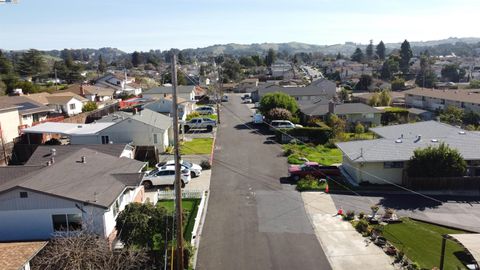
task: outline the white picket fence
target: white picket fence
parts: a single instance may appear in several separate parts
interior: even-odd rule
[[[175,191],[173,190],[158,190],[156,195],[155,198],[155,203],[160,200],[171,200],[175,199]],[[202,198],[203,192],[202,190],[182,190],[182,197],[183,199],[196,198]]]

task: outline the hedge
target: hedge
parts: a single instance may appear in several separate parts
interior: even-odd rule
[[[302,128],[288,129],[276,130],[275,133],[277,141],[284,143],[291,141],[292,137],[303,142],[306,142],[318,144],[323,144],[327,143],[329,139],[333,138],[333,133],[331,128],[327,128],[323,127],[319,128],[313,127],[304,127]],[[291,136],[281,136],[286,133]]]

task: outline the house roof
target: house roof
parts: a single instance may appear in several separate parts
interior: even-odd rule
[[[361,103],[344,103],[340,104],[335,104],[335,114],[340,115],[358,114],[373,113],[381,113],[381,111],[365,104]],[[300,110],[305,114],[308,115],[317,115],[322,116],[328,114],[329,110],[329,104],[324,102],[315,104],[299,103]]]
[[[39,145],[29,159],[24,165],[44,165],[51,159],[52,155],[52,150],[55,149],[55,154],[54,159],[57,161],[62,159],[68,156],[73,152],[77,151],[82,148],[88,149],[116,157],[120,157],[120,156],[127,146],[124,144],[94,144],[90,145]]]
[[[440,90],[420,88],[415,88],[410,90],[404,91],[405,94],[421,96],[435,98],[455,101],[480,104],[480,89],[462,90]]]
[[[441,141],[458,150],[465,160],[480,160],[480,135],[474,132],[467,131],[445,124],[433,121],[428,121],[409,124],[373,128],[369,129],[382,137],[382,139],[354,141],[337,143],[338,148],[351,160],[355,162],[374,162],[397,161],[406,161],[410,159],[415,149],[438,145]],[[422,136],[419,139],[418,135]]]
[[[32,258],[36,256],[38,252],[44,248],[48,242],[44,241],[39,242],[20,242],[0,243],[0,264],[3,270],[18,270],[23,269],[23,266],[29,262]]]
[[[110,122],[118,123],[127,119],[133,119],[143,123],[149,125],[153,126],[162,130],[166,130],[172,126],[173,122],[172,118],[156,112],[145,107],[144,109],[135,114],[119,111],[108,115],[97,121],[97,123]]]
[[[309,85],[304,87],[283,87],[276,85],[267,85],[258,89],[259,96],[262,96],[268,93],[277,92],[282,92],[288,94],[292,96],[322,96],[329,95],[329,92],[334,92],[336,88],[336,84],[335,83],[325,79],[320,79],[313,82]]]
[[[22,177],[35,171],[42,169],[45,165],[35,164],[36,165],[16,166],[1,166],[0,169],[0,185],[4,184],[12,179]]]
[[[81,87],[83,87],[83,90],[86,95],[92,95],[94,94],[98,96],[113,96],[114,92],[114,89],[110,88],[103,87],[100,85],[94,85],[84,84],[82,85],[78,84],[74,84],[64,90],[58,91],[55,93],[62,93],[69,92],[73,93],[77,95],[82,95]]]
[[[72,92],[61,92],[53,94],[51,94],[46,92],[42,92],[40,93],[30,94],[26,96],[28,98],[44,105],[53,104],[64,104],[71,100],[73,98],[74,98],[82,102],[84,102],[88,101],[88,100]]]
[[[143,93],[145,94],[172,94],[172,86],[162,86],[160,87],[156,87],[148,90]],[[177,86],[177,93],[182,94],[188,94],[195,90],[195,86]]]
[[[44,112],[48,112],[52,111],[52,109],[42,104],[31,99],[26,96],[5,96],[0,98],[0,104],[5,104],[0,106],[14,106],[18,107],[19,113],[21,115],[23,115]]]
[[[5,102],[2,100],[0,100],[0,111],[6,111],[10,110],[19,109],[19,105],[18,107],[17,105],[6,102]]]
[[[39,134],[48,133],[52,134],[75,135],[83,135],[94,134],[106,128],[115,124],[114,122],[106,122],[86,124],[65,123],[61,122],[47,122],[35,126],[23,129],[22,131],[26,133],[35,133]]]
[[[12,179],[0,185],[0,192],[4,192],[16,188],[23,188],[38,192],[108,208],[116,199],[124,189],[130,186],[136,186],[140,184],[142,177],[140,171],[145,164],[139,161],[123,157],[119,158],[93,150],[85,148],[82,148],[70,153],[50,166],[46,166],[41,169],[21,177]],[[86,163],[81,162],[81,157],[85,157]]]

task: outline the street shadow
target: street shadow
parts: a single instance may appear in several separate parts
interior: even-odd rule
[[[281,176],[280,181],[281,184],[296,185],[296,182],[294,181],[289,177],[282,177]]]
[[[381,200],[380,198],[379,204],[385,208],[392,208],[398,210],[409,210],[411,211],[416,210],[423,211],[427,209],[433,209],[438,207],[443,204],[443,201],[430,197],[426,198],[419,195],[385,195]]]

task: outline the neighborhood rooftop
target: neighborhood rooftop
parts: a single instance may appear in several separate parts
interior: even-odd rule
[[[70,135],[74,134],[78,135],[87,134],[94,134],[106,128],[115,124],[114,122],[106,122],[86,124],[65,123],[61,122],[48,122],[41,124],[28,128],[24,129],[23,132],[28,133],[34,133],[41,134],[45,133],[56,134]]]
[[[404,91],[404,95],[412,95],[428,97],[442,99],[462,102],[480,104],[480,89],[471,89],[449,90],[441,90],[422,88],[415,88],[410,90]]]
[[[97,121],[97,124],[104,123],[114,122],[115,123],[121,121],[125,119],[131,119],[136,120],[145,124],[153,126],[161,129],[166,130],[172,126],[172,118],[156,112],[149,109],[144,109],[134,114],[126,112],[120,111],[108,115]]]
[[[48,242],[44,241],[39,241],[37,242],[18,242],[4,243],[0,243],[0,265],[2,270],[14,270],[27,269],[23,267],[41,250],[45,247]]]
[[[145,163],[136,160],[115,157],[89,149],[81,148],[51,165],[35,171],[19,178],[13,178],[0,185],[0,193],[18,187],[40,192],[108,208],[122,191],[128,186],[139,186],[142,176],[140,170],[144,167]],[[2,174],[2,167],[0,167],[0,177]],[[81,161],[83,156],[85,159],[85,163]]]
[[[334,110],[335,114],[339,115],[350,114],[357,114],[376,113],[380,113],[381,111],[365,104],[361,103],[343,103],[339,104],[335,104]],[[325,115],[329,113],[329,103],[325,104],[325,102],[321,102],[320,104],[315,103],[311,103],[299,102],[300,109],[304,114],[309,115]]]
[[[20,115],[37,113],[42,112],[48,112],[52,111],[52,109],[27,97],[28,96],[9,96],[5,97],[1,97],[0,100],[0,108],[4,109],[12,107],[18,107],[19,113]]]
[[[438,145],[443,142],[458,150],[466,160],[480,160],[480,136],[476,133],[467,131],[451,126],[433,121],[428,121],[419,123],[373,128],[371,130],[383,138],[372,140],[363,140],[337,143],[338,148],[351,160],[355,162],[362,162],[405,161],[409,160],[413,155],[415,149]]]

